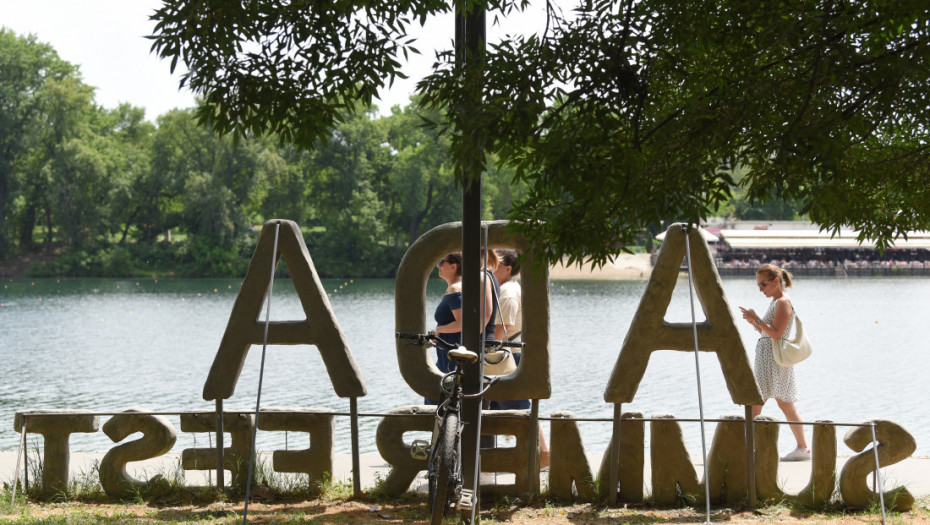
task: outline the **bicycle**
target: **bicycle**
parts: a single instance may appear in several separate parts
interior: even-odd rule
[[[462,392],[463,365],[477,362],[478,354],[463,347],[450,344],[431,332],[426,334],[397,332],[396,338],[414,340],[408,344],[420,346],[441,344],[443,348],[453,348],[447,352],[454,368],[440,379],[440,389],[445,398],[437,406],[435,423],[431,443],[415,439],[410,452],[415,459],[427,459],[428,484],[431,525],[438,525],[451,509],[471,507],[474,503],[474,494],[463,488],[461,438],[463,426],[460,416],[461,400],[479,398],[501,377],[485,377],[485,386],[476,394],[466,394]],[[524,342],[485,340],[485,353],[503,351],[505,359],[510,348],[523,348]]]

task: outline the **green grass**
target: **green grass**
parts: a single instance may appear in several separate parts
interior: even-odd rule
[[[99,483],[98,465],[71,477],[67,494],[42,495],[42,488],[34,481],[41,479],[41,462],[37,450],[30,457],[30,478],[33,482],[27,496],[18,490],[15,502],[11,503],[12,490],[9,482],[0,489],[0,523],[21,524],[168,524],[192,523],[233,525],[242,522],[243,497],[239,490],[218,491],[211,488],[192,488],[183,485],[183,473],[179,464],[162,472],[144,473],[160,480],[132,493],[131,497],[118,501],[108,498]],[[328,476],[311,486],[305,475],[275,473],[265,461],[259,460],[255,468],[256,485],[270,489],[274,497],[272,502],[253,499],[249,506],[250,520],[263,523],[333,523],[338,524],[399,523],[420,523],[428,518],[426,495],[409,492],[399,497],[389,497],[379,488],[383,481],[379,480],[360,499],[353,498],[352,479],[334,480]],[[559,525],[704,521],[703,501],[681,501],[678,508],[659,508],[648,502],[609,508],[602,502],[568,502],[555,500],[544,495],[518,498],[504,496],[483,500],[481,522],[487,524],[510,523],[538,523]],[[744,506],[712,508],[712,520],[731,522],[785,521],[810,523],[849,522],[881,522],[881,510],[876,506],[859,510],[848,509],[835,497],[825,505],[813,507],[790,496],[776,501],[762,502],[755,510]],[[910,512],[887,512],[888,522],[897,524],[930,522],[930,497],[921,497]],[[456,517],[449,517],[446,523],[456,523]]]

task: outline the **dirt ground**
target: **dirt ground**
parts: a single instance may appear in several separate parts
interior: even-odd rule
[[[0,279],[19,279],[23,277],[27,269],[34,263],[42,264],[44,262],[51,261],[62,252],[62,248],[57,245],[49,246],[41,245],[36,251],[16,256],[4,261],[0,261]]]
[[[220,502],[205,504],[178,505],[97,503],[70,503],[30,503],[24,507],[8,508],[0,516],[0,522],[37,523],[53,522],[80,523],[192,523],[233,523],[242,522],[242,502]],[[421,498],[406,498],[398,502],[382,503],[353,500],[278,502],[249,504],[249,523],[331,523],[335,524],[422,523],[427,519],[425,501]],[[560,525],[669,522],[676,523],[703,523],[707,517],[702,508],[671,509],[655,509],[642,505],[612,509],[590,504],[581,504],[560,506],[551,504],[522,507],[497,503],[496,507],[481,512],[481,523]],[[817,523],[852,524],[881,523],[881,514],[868,512],[848,513],[838,508],[825,513],[795,510],[785,506],[770,506],[755,511],[724,509],[712,510],[711,522],[744,523]],[[888,523],[930,523],[930,505],[925,501],[911,512],[889,514]],[[456,523],[455,517],[448,517],[447,523]]]

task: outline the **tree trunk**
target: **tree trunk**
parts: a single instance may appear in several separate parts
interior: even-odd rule
[[[5,219],[6,202],[8,194],[8,171],[5,166],[0,165],[0,224],[4,225],[9,223]],[[0,260],[5,260],[10,254],[8,251],[8,232],[6,227],[0,227]]]
[[[34,203],[30,203],[26,208],[21,222],[20,241],[20,250],[24,252],[30,250],[33,246],[33,235],[37,218],[36,207]]]
[[[45,242],[50,245],[54,242],[53,235],[53,226],[51,212],[50,207],[46,205],[45,213],[46,227],[46,237]]]
[[[408,233],[408,246],[413,244],[413,243],[419,236],[419,232],[420,226],[426,214],[425,210],[415,215],[410,219]]]
[[[124,245],[128,235],[128,230],[130,229],[132,222],[140,211],[140,207],[137,206],[132,213],[129,218],[127,218],[122,234],[121,238],[118,245]]]
[[[72,247],[78,247],[79,245],[78,226],[75,221],[74,212],[70,196],[70,192],[67,188],[63,194],[62,198],[64,222],[63,226],[65,237],[65,242]]]
[[[408,231],[408,246],[413,244],[413,243],[419,236],[420,227],[423,221],[430,211],[433,194],[433,183],[431,180],[427,188],[427,202],[422,210],[411,218]]]

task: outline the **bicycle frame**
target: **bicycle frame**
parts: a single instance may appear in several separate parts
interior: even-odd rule
[[[442,376],[440,383],[440,392],[444,397],[437,406],[433,431],[428,454],[425,458],[421,457],[425,443],[415,441],[411,448],[411,454],[420,459],[426,459],[430,493],[431,523],[438,524],[449,509],[474,505],[473,494],[463,489],[461,437],[463,426],[460,416],[462,399],[479,398],[501,377],[485,377],[486,385],[476,394],[463,394],[464,363],[477,361],[479,355],[462,347],[449,350],[449,357],[454,369]],[[434,334],[399,333],[395,337],[416,340],[410,344],[440,344],[446,348],[453,347]],[[507,351],[505,347],[524,347],[523,343],[504,341],[487,341],[484,346],[484,352],[500,349]],[[447,428],[452,424],[456,428]]]

